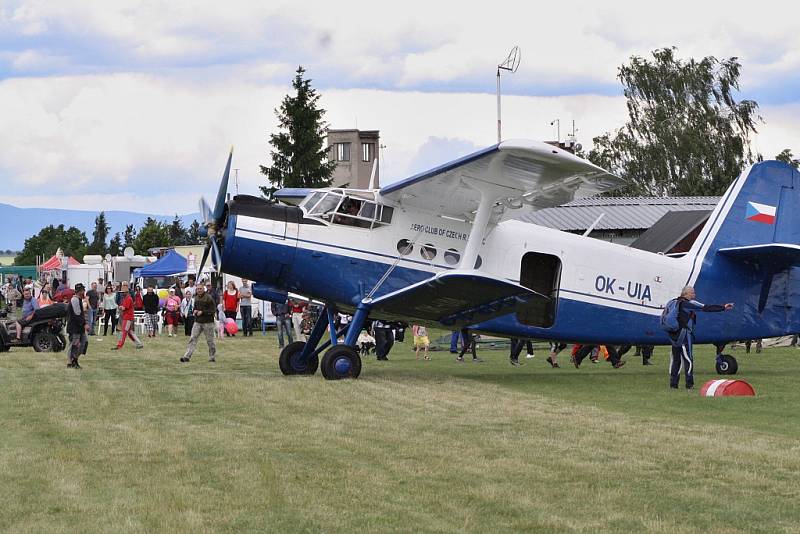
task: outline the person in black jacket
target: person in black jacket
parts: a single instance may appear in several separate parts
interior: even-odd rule
[[[155,337],[158,331],[159,297],[154,291],[154,286],[148,286],[145,294],[142,298],[144,311],[146,315],[146,321],[148,332],[148,337]]]
[[[83,305],[83,301],[85,297],[85,286],[79,282],[75,287],[75,293],[68,304],[67,332],[69,335],[70,345],[68,367],[77,369],[81,368],[77,361],[81,354],[85,354],[88,344],[88,339],[89,325],[87,322]]]
[[[675,332],[670,334],[672,345],[670,369],[670,388],[674,389],[678,388],[680,368],[682,363],[684,368],[686,389],[690,391],[694,387],[693,374],[693,334],[696,321],[696,311],[711,312],[718,312],[730,310],[735,306],[731,303],[706,305],[695,300],[696,296],[694,288],[686,285],[678,299],[678,321],[679,329]]]

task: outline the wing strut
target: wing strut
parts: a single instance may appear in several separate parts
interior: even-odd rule
[[[482,189],[481,192],[481,198],[467,243],[460,265],[461,269],[472,269],[474,268],[487,226],[489,224],[493,206],[496,198],[487,191]]]

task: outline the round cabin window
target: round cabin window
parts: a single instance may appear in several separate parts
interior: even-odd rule
[[[426,260],[432,260],[437,256],[437,251],[433,244],[426,244],[420,248],[420,253],[422,257]]]
[[[458,250],[452,248],[444,251],[444,258],[445,262],[449,265],[457,265],[460,261],[460,254]]]
[[[400,254],[404,256],[410,254],[413,250],[413,245],[410,240],[406,239],[401,239],[397,244],[397,250]]]

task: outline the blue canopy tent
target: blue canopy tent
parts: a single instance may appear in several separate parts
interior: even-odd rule
[[[155,262],[139,269],[133,274],[137,277],[156,277],[169,276],[186,272],[187,270],[187,259],[173,250],[169,250],[165,255]]]

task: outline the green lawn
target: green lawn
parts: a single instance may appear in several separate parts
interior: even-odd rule
[[[408,343],[395,345],[390,362],[366,361],[359,381],[326,382],[319,376],[285,378],[278,372],[276,343],[273,334],[266,338],[224,340],[216,364],[207,363],[203,344],[190,364],[178,364],[186,338],[157,340],[138,352],[131,346],[118,353],[110,352],[111,340],[93,341],[79,371],[65,369],[65,355],[18,350],[0,355],[0,484],[3,495],[0,523],[2,532],[360,532],[655,531],[678,532],[797,532],[800,528],[800,394],[796,385],[800,369],[800,349],[769,349],[760,355],[739,356],[741,375],[755,386],[757,398],[701,398],[698,393],[667,389],[666,348],[657,348],[653,366],[645,367],[631,355],[627,366],[617,371],[604,364],[549,369],[542,353],[519,369],[511,368],[503,351],[484,351],[485,364],[455,363],[449,353],[434,353],[432,362],[415,361]],[[711,349],[699,349],[696,378],[698,386],[714,376]]]

